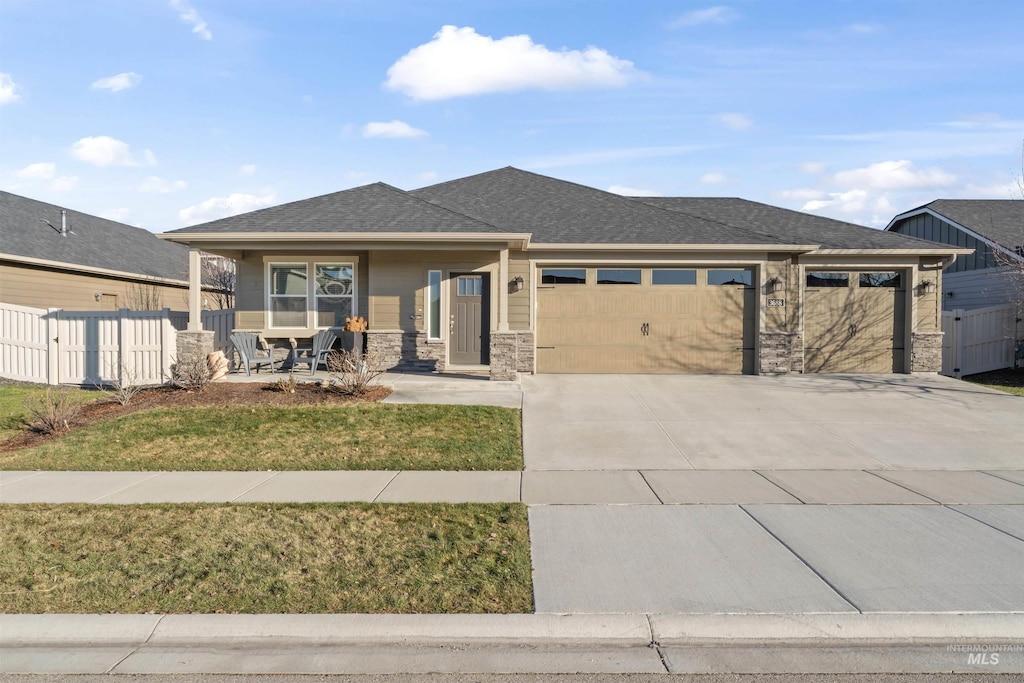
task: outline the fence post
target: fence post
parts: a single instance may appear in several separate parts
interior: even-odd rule
[[[131,335],[130,310],[127,308],[120,308],[118,320],[118,349],[117,358],[118,366],[116,370],[117,379],[122,382],[126,380],[126,373],[129,378],[134,370],[134,354],[132,351],[131,342],[133,335]]]
[[[953,355],[954,361],[954,372],[953,376],[958,379],[962,379],[963,343],[963,309],[954,309],[952,327],[954,333],[953,337],[954,341],[954,351]]]
[[[46,317],[47,335],[46,333],[47,365],[47,382],[50,386],[59,384],[59,313],[61,309],[55,308],[48,308],[48,313]]]
[[[177,332],[170,320],[170,308],[166,307],[162,310],[162,339],[161,364],[162,380],[166,381],[171,375],[171,367],[174,361],[176,354]]]

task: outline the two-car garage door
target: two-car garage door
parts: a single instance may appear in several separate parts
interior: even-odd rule
[[[753,372],[757,298],[752,269],[733,268],[605,267],[540,268],[537,296],[537,371],[543,373],[705,373],[736,374]]]

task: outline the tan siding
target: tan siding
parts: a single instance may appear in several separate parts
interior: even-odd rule
[[[778,278],[783,284],[783,289],[778,292],[765,294],[765,298],[773,298],[785,300],[786,305],[782,307],[765,308],[763,329],[767,332],[784,332],[789,330],[788,314],[796,299],[792,280],[790,276],[791,260],[787,255],[781,257],[772,257],[767,261],[764,271],[764,281],[768,282],[773,278]]]
[[[531,271],[527,255],[522,252],[511,252],[509,256],[509,279],[511,280],[518,276],[523,278],[524,284],[520,291],[510,293],[508,302],[509,310],[509,326],[512,331],[525,331],[530,329],[531,305],[530,301],[531,285]]]
[[[140,286],[148,287],[155,286],[159,294],[159,308],[167,307],[176,310],[187,310],[187,288],[162,285],[150,285],[142,282],[125,280],[3,262],[0,266],[0,302],[39,308],[59,308],[78,311],[94,311],[103,309],[103,294],[116,296],[116,307],[130,307],[138,298],[136,291]],[[108,296],[106,305],[113,308],[113,302]],[[101,294],[101,302],[97,302],[95,294]]]
[[[916,301],[915,305],[916,311],[916,320],[915,331],[922,332],[934,332],[941,331],[941,301],[943,284],[941,271],[932,269],[926,270],[919,267],[917,275],[917,283],[927,280],[932,280],[936,282],[935,292],[928,294],[921,294],[919,290],[912,291]]]
[[[255,329],[262,330],[265,326],[265,293],[263,280],[265,272],[261,254],[254,255],[250,254],[244,259],[236,259],[237,274],[236,283],[236,325],[242,329]]]

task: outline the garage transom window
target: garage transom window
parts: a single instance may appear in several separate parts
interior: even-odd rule
[[[849,273],[827,272],[806,272],[806,286],[814,288],[845,288],[849,286]]]
[[[641,284],[641,269],[597,269],[597,284],[611,284],[615,285],[628,284],[633,284],[637,285]]]
[[[695,269],[665,268],[667,269],[652,269],[652,285],[696,285],[697,279],[697,273]]]
[[[884,273],[861,273],[859,276],[859,286],[862,288],[900,288],[901,284],[901,274],[897,272],[886,272]]]
[[[541,274],[541,284],[577,284],[581,285],[586,283],[586,269],[542,269]]]
[[[709,269],[707,272],[707,285],[740,285],[749,287],[753,285],[753,280],[752,271],[748,269]]]

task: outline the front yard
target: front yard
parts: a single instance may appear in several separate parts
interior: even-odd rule
[[[108,402],[94,403],[69,433],[59,437],[37,437],[17,432],[24,396],[34,390],[19,386],[0,386],[0,424],[7,439],[0,443],[0,469],[11,470],[450,470],[517,470],[522,468],[521,430],[518,410],[481,406],[399,405],[333,400],[313,394],[296,397],[270,391],[258,385],[219,384],[198,395],[164,389],[140,395],[127,409]],[[95,392],[80,392],[80,396],[95,397]]]
[[[157,505],[129,506],[47,505],[0,505],[0,613],[511,613],[532,611],[531,564],[525,505],[518,504],[464,505],[313,504],[309,505]]]
[[[989,388],[1024,397],[1024,369],[1006,369],[966,376],[963,379]]]

